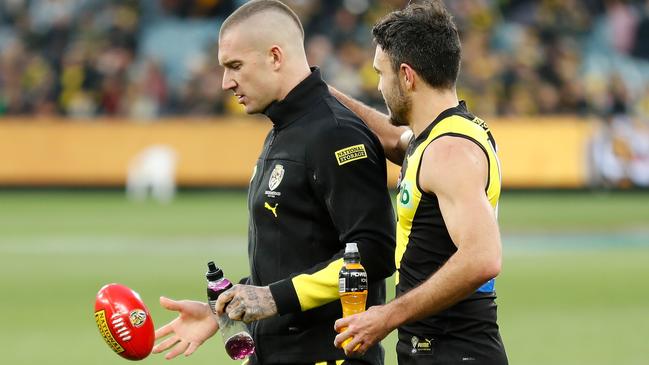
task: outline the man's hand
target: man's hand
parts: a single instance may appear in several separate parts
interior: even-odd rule
[[[388,324],[389,316],[386,306],[372,306],[367,311],[337,320],[334,325],[335,330],[339,332],[344,329],[344,331],[336,336],[334,343],[335,347],[340,348],[345,340],[353,336],[353,339],[344,348],[346,356],[359,356],[365,353],[371,347],[383,339],[395,328]]]
[[[166,309],[179,312],[179,314],[177,318],[158,329],[155,333],[155,339],[158,340],[172,333],[172,336],[157,344],[153,349],[153,353],[159,353],[171,348],[173,349],[164,356],[167,360],[172,359],[182,353],[186,356],[190,355],[205,341],[215,334],[218,329],[218,323],[217,318],[211,311],[208,305],[202,302],[185,300],[179,301],[175,301],[164,297],[160,297],[160,304]]]
[[[216,303],[216,308],[218,315],[223,315],[225,311],[231,319],[243,321],[248,323],[270,317],[277,314],[277,306],[268,286],[262,287],[246,285],[236,285],[220,295]]]

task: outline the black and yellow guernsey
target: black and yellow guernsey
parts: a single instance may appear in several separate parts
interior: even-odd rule
[[[484,152],[488,162],[489,174],[485,192],[494,210],[497,211],[501,185],[500,168],[496,152],[496,144],[485,122],[469,113],[463,101],[458,106],[444,111],[421,133],[410,143],[402,168],[397,205],[398,216],[397,231],[397,246],[395,252],[397,295],[400,295],[416,287],[426,280],[442,266],[457,250],[445,225],[436,195],[421,190],[419,183],[422,156],[426,148],[437,139],[447,136],[465,138],[477,144]],[[400,333],[425,337],[437,337],[453,338],[487,346],[501,346],[496,321],[496,310],[494,284],[493,278],[467,298],[444,311],[419,321],[400,326]]]
[[[273,122],[250,182],[248,195],[249,221],[249,254],[251,275],[246,282],[253,285],[269,286],[280,315],[252,323],[250,328],[258,349],[250,363],[276,364],[287,363],[313,363],[345,359],[344,351],[334,347],[334,321],[342,316],[338,290],[338,273],[343,264],[342,259],[346,242],[357,242],[369,282],[368,306],[385,303],[385,279],[394,273],[395,219],[387,184],[385,157],[380,142],[361,120],[330,94],[317,69],[313,69],[312,74],[294,88],[284,100],[272,103],[264,112]],[[374,346],[361,358],[370,364],[383,364],[383,352],[379,346]]]

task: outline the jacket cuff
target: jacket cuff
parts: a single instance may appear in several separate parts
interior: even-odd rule
[[[300,312],[301,308],[299,300],[291,278],[287,278],[276,282],[269,285],[269,288],[277,306],[278,314],[282,315],[290,313]]]

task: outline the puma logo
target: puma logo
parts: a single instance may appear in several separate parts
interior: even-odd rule
[[[268,202],[265,202],[264,207],[272,212],[272,213],[277,219],[277,215],[276,211],[278,204],[277,202],[273,208]]]

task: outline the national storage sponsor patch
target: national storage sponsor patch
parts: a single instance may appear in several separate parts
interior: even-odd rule
[[[337,151],[335,153],[336,158],[339,165],[343,165],[350,162],[361,159],[367,158],[367,155],[364,144],[360,144],[348,147],[347,147]]]
[[[115,340],[111,333],[106,320],[105,311],[101,310],[96,312],[95,313],[95,319],[101,334],[104,339],[109,346],[118,354],[125,351],[123,347]]]

